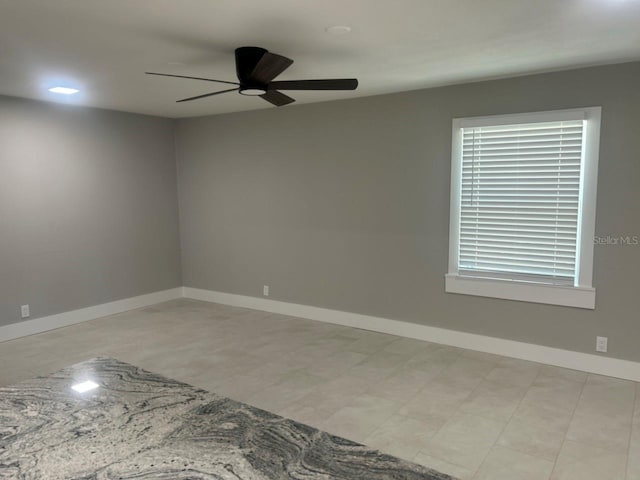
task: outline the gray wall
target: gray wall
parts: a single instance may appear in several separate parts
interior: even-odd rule
[[[33,318],[57,313],[174,287],[181,286],[176,180],[174,156],[173,125],[171,120],[94,109],[62,106],[0,96],[0,325],[20,321],[20,304],[30,304]]]
[[[584,352],[594,352],[596,335],[609,336],[609,356],[640,361],[640,332],[638,275],[640,271],[640,246],[596,246],[594,283],[597,288],[597,310],[591,311],[444,293],[444,275],[447,269],[451,123],[453,117],[510,113],[602,105],[603,113],[596,234],[601,236],[640,233],[640,63],[632,63],[350,100],[177,121],[176,144],[179,180],[183,277],[186,286],[261,297],[263,284],[270,284],[273,299],[361,313]]]

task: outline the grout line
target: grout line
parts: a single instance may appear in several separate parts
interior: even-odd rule
[[[577,410],[581,400],[583,396],[586,385],[589,378],[589,373],[585,379],[582,385],[581,391],[577,401],[572,411],[571,418],[568,423],[567,428],[564,435],[563,441],[556,455],[552,472],[552,476],[556,469],[559,456],[563,449],[567,441],[567,435],[575,416]]]
[[[486,458],[489,454],[493,448],[495,448],[499,440],[510,423],[519,407],[521,405],[529,390],[541,374],[543,365],[539,364],[539,370],[532,383],[528,387],[518,402],[516,407],[505,423],[503,428],[490,448],[489,451],[478,468],[474,473],[474,477],[478,470],[485,464]],[[514,450],[507,447],[500,447],[502,448],[506,448],[509,450]],[[524,453],[523,451],[518,453]]]
[[[443,372],[447,370],[451,365],[461,358],[463,350],[470,350],[457,347],[444,346],[447,348],[453,348],[458,350],[458,354],[452,362],[442,368],[434,377],[429,380],[425,386],[416,393],[412,399],[428,388],[433,381],[441,376]],[[419,450],[413,458],[415,459],[419,454],[424,454],[444,462],[469,471],[475,476],[476,471],[472,471],[467,467],[458,464],[441,458],[427,451]],[[445,421],[428,439],[431,440],[441,431],[458,412],[457,409],[453,414],[448,417]],[[413,417],[410,415],[404,415],[404,417],[422,421],[424,421],[417,417]],[[475,387],[464,400],[466,400],[477,387]],[[436,468],[426,465],[427,468],[435,469]],[[412,400],[408,400],[405,404],[410,402]],[[425,342],[429,344],[433,342]],[[463,400],[461,404],[465,401]]]
[[[629,466],[631,459],[631,445],[635,426],[634,423],[635,414],[638,407],[637,403],[638,399],[638,390],[640,387],[640,383],[635,383],[634,387],[634,396],[633,407],[631,417],[631,427],[629,437],[628,447],[627,452],[627,461],[625,467],[625,480],[628,479],[629,473]]]
[[[350,403],[355,399],[363,395],[367,395],[388,400],[394,403],[396,407],[389,416],[384,419],[384,421],[379,424],[368,434],[365,437],[361,443],[367,444],[365,440],[372,435],[383,425],[395,415],[397,415],[400,410],[408,401],[404,403],[400,401],[393,400],[370,393],[373,385],[369,385],[364,392],[354,397],[349,403]],[[378,379],[376,383],[385,381],[390,378],[400,370],[406,366],[413,357],[418,355],[419,351],[413,355],[408,356],[405,361],[395,367],[392,372],[383,377]],[[386,345],[370,354],[365,354],[368,356],[364,360],[350,367],[344,371],[342,375],[346,374],[361,363],[367,361],[371,356],[384,351]],[[397,339],[403,338],[394,335]]]
[[[467,412],[461,411],[461,407],[473,394],[477,390],[478,390],[487,377],[499,364],[500,360],[497,360],[493,368],[488,372],[484,376],[480,377],[480,381],[477,386],[473,388],[465,398],[461,402],[455,411],[447,420],[436,432],[431,438],[434,438],[451,420],[454,417],[458,414],[469,415],[473,415],[475,414],[468,414]],[[469,471],[472,473],[471,479],[475,476],[487,457],[493,445],[492,445],[487,452],[479,466],[473,470],[468,467],[452,462],[430,454],[429,452],[424,452],[429,455]],[[460,353],[453,363],[461,358],[463,351],[473,351],[468,349],[460,348]],[[488,418],[480,415],[475,415],[482,418]],[[488,419],[494,421],[496,419]],[[509,358],[508,356],[503,358]],[[499,355],[497,356],[504,357]]]

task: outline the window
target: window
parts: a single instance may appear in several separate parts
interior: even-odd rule
[[[601,107],[591,108],[511,115],[453,119],[449,270],[445,283],[447,292],[595,309],[595,290],[592,285],[593,245]]]

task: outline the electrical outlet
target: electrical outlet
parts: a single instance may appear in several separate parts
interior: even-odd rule
[[[265,296],[269,296],[269,287],[268,285],[264,285],[263,288],[263,295]]]
[[[602,337],[598,336],[597,338],[596,336],[596,351],[606,353],[607,351],[608,345],[608,337]]]
[[[28,318],[30,315],[30,308],[28,304],[26,305],[22,305],[21,308],[21,318]]]

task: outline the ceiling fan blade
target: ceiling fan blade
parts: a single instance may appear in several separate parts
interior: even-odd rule
[[[325,79],[323,80],[303,80],[275,81],[268,84],[268,89],[287,90],[355,90],[358,86],[358,79]]]
[[[176,103],[184,102],[199,99],[217,95],[233,91],[237,91],[240,89],[236,88],[225,90],[196,96],[183,99],[177,101]]]
[[[239,85],[239,83],[238,82],[234,82],[218,80],[198,77],[187,76],[168,74],[149,72],[145,72],[146,74],[151,75],[171,77],[180,78],[192,79],[213,82],[222,83],[234,85]]]
[[[286,105],[295,102],[295,99],[292,98],[276,90],[269,90],[266,94],[260,95],[260,97],[278,107]]]
[[[260,59],[249,76],[249,80],[263,84],[267,84],[287,69],[294,61],[283,56],[267,52],[260,58]]]

